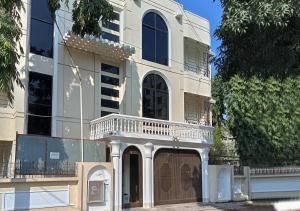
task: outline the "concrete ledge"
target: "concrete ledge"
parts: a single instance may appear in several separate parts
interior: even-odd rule
[[[18,178],[4,179],[0,179],[0,184],[15,183],[22,183],[26,182],[30,183],[41,182],[75,182],[79,180],[78,177],[52,177],[50,178]]]

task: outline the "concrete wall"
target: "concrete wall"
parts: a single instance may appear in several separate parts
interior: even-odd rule
[[[4,208],[11,208],[12,206],[16,209],[23,209],[45,207],[53,208],[59,206],[64,206],[76,207],[78,203],[77,199],[78,193],[78,178],[36,178],[32,179],[0,179],[0,210],[7,210]],[[55,198],[57,197],[61,199]]]
[[[251,192],[251,198],[252,200],[259,199],[272,199],[279,198],[283,199],[284,198],[300,198],[300,175],[294,174],[291,175],[267,175],[255,176],[251,176],[250,188]]]
[[[88,206],[92,209],[94,204],[88,203],[88,182],[91,178],[95,181],[95,175],[92,174],[98,170],[104,170],[108,176],[107,178],[108,182],[106,186],[108,195],[107,197],[109,206],[104,206],[104,209],[101,209],[101,206],[96,206],[97,210],[108,210],[112,210],[113,192],[112,167],[111,163],[77,163],[77,177],[66,177],[40,178],[36,177],[20,179],[0,179],[0,211],[5,210],[14,206],[14,210],[22,209],[37,208],[48,210],[56,210],[60,209],[73,210],[87,210]]]

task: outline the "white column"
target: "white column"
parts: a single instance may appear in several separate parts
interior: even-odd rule
[[[203,148],[205,149],[200,149],[200,152],[202,164],[202,194],[203,202],[209,202],[209,183],[208,166],[208,161],[209,157],[208,152],[209,154],[209,148]]]
[[[121,191],[122,191],[121,187],[122,183],[121,184],[122,178],[122,174],[120,166],[120,142],[116,141],[113,141],[109,144],[111,144],[111,152],[113,167],[114,176],[113,177],[114,184],[113,203],[114,211],[121,211],[122,209]]]
[[[153,188],[152,179],[153,175],[152,160],[152,155],[153,145],[152,143],[148,143],[144,145],[145,153],[145,169],[143,177],[144,177],[144,184],[145,184],[144,188],[144,192],[143,207],[146,208],[151,208],[153,203],[152,194]]]

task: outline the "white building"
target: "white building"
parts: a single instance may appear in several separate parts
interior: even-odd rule
[[[100,140],[109,144],[110,148],[109,152],[114,169],[114,203],[116,208],[137,206],[150,207],[160,204],[199,201],[208,201],[208,155],[212,140],[211,114],[210,110],[211,84],[209,59],[210,55],[210,42],[209,21],[183,9],[182,5],[172,0],[110,0],[117,14],[117,19],[103,27],[102,38],[86,37],[82,38],[70,33],[72,25],[71,2],[69,10],[63,7],[56,13],[57,26],[51,19],[47,7],[47,0],[23,0],[26,10],[22,13],[23,31],[22,44],[25,52],[19,65],[20,72],[25,89],[16,86],[14,103],[10,106],[4,94],[0,99],[0,163],[14,162],[16,147],[16,134],[32,134],[68,138],[80,138],[80,95],[79,80],[75,65],[79,70],[82,83],[83,127],[83,135],[84,139]]]

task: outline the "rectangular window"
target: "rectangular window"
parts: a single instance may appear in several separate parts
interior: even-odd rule
[[[48,1],[46,0],[32,0],[31,5],[31,16],[30,39],[30,52],[39,55],[51,58],[53,57],[53,21],[48,6]]]
[[[106,115],[112,114],[112,112],[102,111],[101,112],[101,117],[108,116]]]
[[[104,87],[101,87],[101,95],[104,95],[114,97],[119,97],[119,91],[117,90],[112,89]]]
[[[30,72],[29,75],[28,98],[28,134],[34,134],[51,136],[51,126],[52,104],[52,76],[42,74],[34,72]]]
[[[101,75],[101,82],[104,83],[112,85],[119,86],[119,79],[103,75]]]
[[[119,68],[117,67],[106,64],[103,64],[102,62],[101,67],[101,71],[103,71],[114,74],[119,75]]]
[[[106,39],[117,43],[119,42],[119,36],[111,34],[112,33],[102,32],[102,39]]]
[[[111,30],[118,32],[120,31],[120,29],[119,24],[118,24],[111,22],[106,22],[108,23],[103,23],[103,27],[104,27]]]
[[[116,109],[119,109],[119,102],[117,101],[102,99],[101,100],[101,106],[104,107]]]

